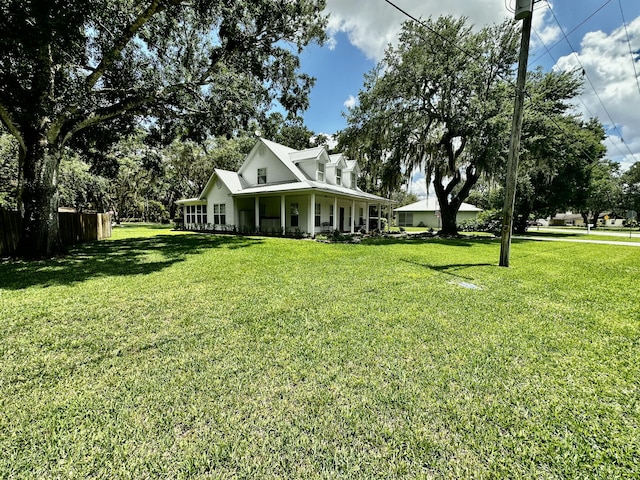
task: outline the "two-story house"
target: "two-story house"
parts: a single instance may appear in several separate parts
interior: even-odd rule
[[[370,209],[380,213],[382,205],[389,204],[390,200],[361,191],[357,185],[360,170],[356,161],[346,159],[342,154],[329,155],[323,146],[299,151],[264,139],[259,139],[237,172],[215,169],[199,197],[177,201],[183,208],[186,229],[249,232],[282,233],[303,232],[312,236],[322,231],[337,230],[353,233],[363,228],[367,230],[371,227],[380,229],[380,218],[373,220],[369,218]]]

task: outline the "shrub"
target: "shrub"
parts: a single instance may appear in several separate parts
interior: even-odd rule
[[[462,222],[459,226],[460,230],[466,232],[488,232],[497,235],[501,232],[502,222],[502,210],[486,210],[478,214],[477,220],[469,220]]]

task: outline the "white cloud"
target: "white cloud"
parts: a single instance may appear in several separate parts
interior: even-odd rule
[[[553,18],[553,15],[550,9],[554,7],[550,3],[548,8],[540,9],[536,9],[533,16],[532,24],[531,49],[550,47],[562,36],[562,31]]]
[[[412,180],[408,188],[408,192],[416,195],[419,199],[423,199],[427,198],[427,188],[425,176],[421,178],[416,180]]]
[[[350,95],[348,99],[344,101],[343,105],[349,109],[351,109],[356,105],[357,101],[357,99],[352,95]]]
[[[582,70],[586,71],[584,92],[576,108],[587,118],[593,113],[609,129],[611,136],[607,143],[608,155],[622,164],[623,168],[640,159],[640,124],[637,119],[640,108],[640,90],[637,84],[624,26],[608,34],[601,31],[590,32],[584,36],[580,46],[580,51],[560,58],[554,67],[562,71]],[[640,49],[640,16],[627,26],[632,49],[636,52]],[[635,155],[635,159],[630,155],[627,145]],[[620,136],[625,139],[626,147],[620,140]]]
[[[414,170],[411,180],[407,187],[407,192],[415,194],[419,199],[432,198],[436,196],[430,181],[428,186],[427,184],[427,180],[424,174],[419,170]]]
[[[396,9],[382,0],[373,1],[369,0],[327,0],[327,10],[330,14],[329,23],[329,36],[333,35],[338,32],[344,32],[348,35],[350,42],[361,50],[372,60],[379,61],[382,57],[385,49],[389,43],[395,43],[402,24],[408,18]],[[439,0],[394,0],[395,4],[413,16],[425,19],[431,16],[436,19],[439,15],[467,16],[472,24],[479,26],[500,22],[506,17],[511,15],[505,8],[504,0],[467,0],[455,2],[450,2]]]
[[[624,27],[609,34],[599,31],[585,35],[580,47],[579,58],[611,116],[618,125],[620,132],[610,132],[623,138],[637,157],[630,155],[625,145],[613,138],[608,142],[609,156],[626,166],[640,159],[640,124],[637,120],[640,109],[640,93],[636,84]],[[387,45],[396,43],[402,23],[409,18],[383,0],[327,0],[327,11],[330,15],[328,29],[333,40],[329,45],[335,47],[336,41],[333,36],[340,31],[346,33],[350,42],[373,61],[380,61]],[[424,19],[441,15],[466,16],[470,23],[479,27],[500,22],[506,18],[512,18],[512,13],[505,7],[506,3],[513,5],[516,0],[468,0],[453,2],[438,0],[392,0],[395,4],[413,16]],[[547,6],[542,1],[534,13],[533,24],[532,48],[541,47],[540,40],[549,48],[562,37],[562,33]],[[605,124],[611,123],[588,82],[582,99],[588,108],[578,102],[578,106],[588,119],[587,108]],[[640,16],[627,26],[633,51],[640,51]],[[574,55],[559,58],[555,68],[564,70],[579,68]],[[343,104],[348,108],[354,104],[351,97]],[[427,193],[418,183],[416,188]],[[640,74],[640,65],[636,62]]]

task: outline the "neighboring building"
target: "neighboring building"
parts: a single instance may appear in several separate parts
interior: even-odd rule
[[[397,225],[402,227],[411,226],[418,226],[437,229],[441,228],[440,209],[438,201],[434,196],[396,209],[394,211],[396,215]],[[462,203],[456,217],[456,223],[459,224],[465,221],[472,220],[477,220],[477,216],[481,209],[467,203]]]
[[[215,169],[199,197],[177,201],[183,208],[186,229],[274,233],[305,233],[313,235],[323,231],[337,230],[353,233],[372,224],[369,216],[370,206],[374,206],[379,213],[382,205],[390,204],[389,200],[364,192],[358,188],[357,183],[360,172],[357,162],[346,159],[343,154],[329,155],[323,146],[299,151],[264,139],[259,139],[237,172]],[[379,229],[381,218],[376,222]]]
[[[585,224],[582,215],[576,213],[570,212],[564,212],[566,213],[557,214],[549,220],[549,226],[585,226]]]
[[[586,227],[584,220],[580,213],[567,212],[563,214],[557,214],[549,220],[549,226],[577,226]],[[609,212],[599,213],[598,222],[598,226],[622,227],[628,222],[625,218],[618,217],[613,215]]]

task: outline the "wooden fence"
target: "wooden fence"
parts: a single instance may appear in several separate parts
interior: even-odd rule
[[[10,211],[0,210],[0,256],[5,256],[11,254],[17,247],[19,236],[18,220],[19,218],[18,212]]]
[[[103,239],[111,237],[111,214],[100,214],[59,212],[59,225],[61,238],[64,245],[70,245]],[[0,210],[0,256],[6,256],[13,253],[17,247],[19,236],[19,214],[15,211],[8,211]]]

